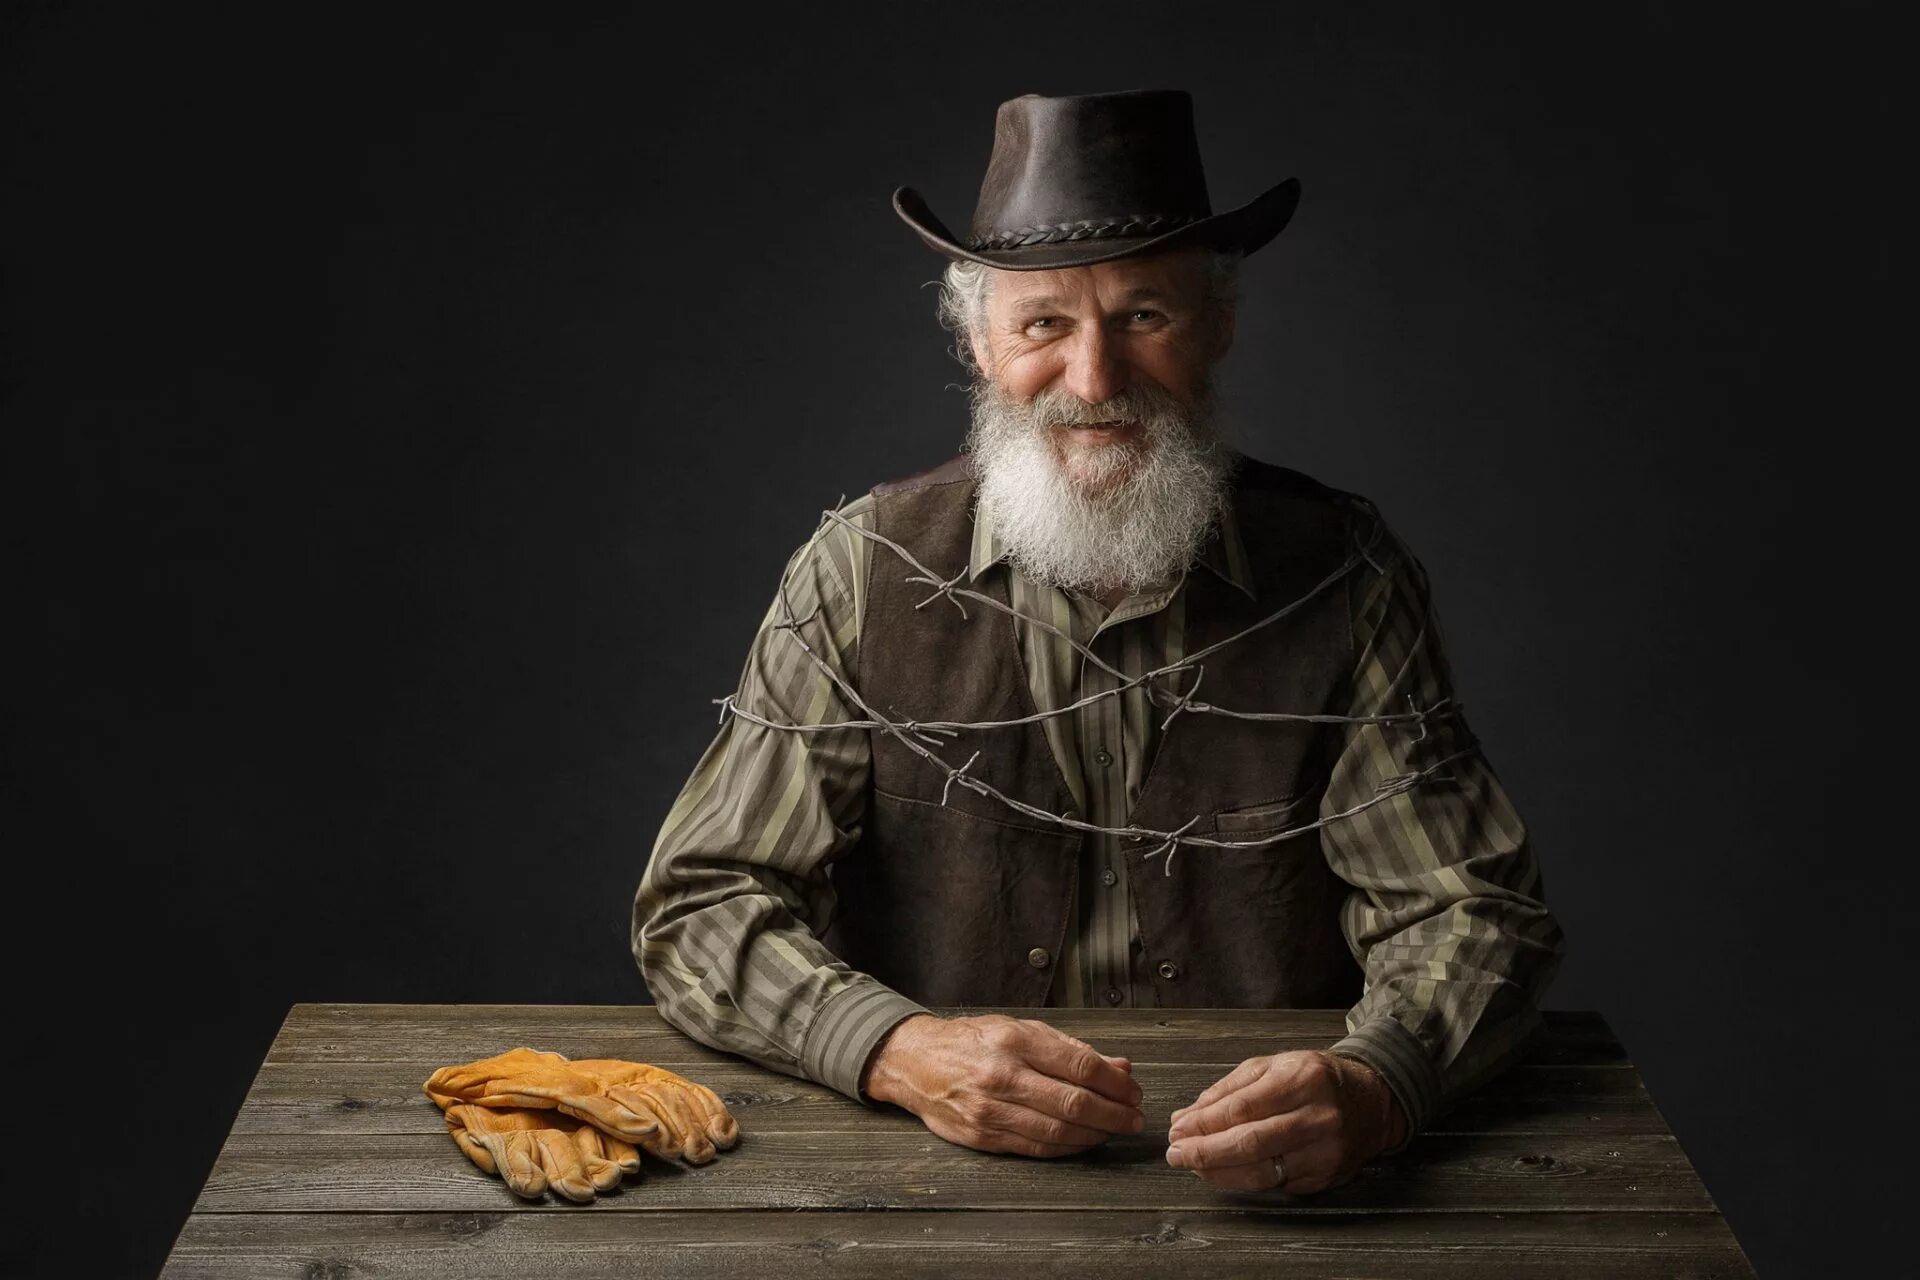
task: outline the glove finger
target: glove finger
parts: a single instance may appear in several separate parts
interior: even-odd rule
[[[494,1070],[491,1065],[495,1060],[489,1059],[480,1062],[443,1067],[432,1074],[425,1087],[430,1091],[436,1091],[465,1099],[486,1090],[492,1081],[505,1076],[519,1073]]]
[[[556,1082],[516,1078],[490,1080],[461,1094],[462,1101],[497,1109],[516,1107],[554,1109],[576,1091]]]
[[[595,1198],[594,1183],[585,1166],[581,1151],[570,1135],[557,1129],[533,1130],[532,1137],[551,1190],[575,1202],[588,1202]]]
[[[739,1133],[737,1122],[718,1095],[705,1085],[665,1069],[649,1068],[637,1085],[653,1095],[670,1092],[688,1100],[692,1112],[698,1116],[698,1124],[690,1131],[701,1133],[720,1149],[729,1149],[737,1144]]]
[[[459,1068],[443,1068],[433,1073],[423,1084],[423,1090],[443,1111],[451,1106],[466,1100],[465,1093],[471,1086],[472,1082],[461,1075]]]
[[[696,1102],[705,1112],[705,1133],[719,1149],[731,1149],[737,1144],[739,1133],[737,1121],[719,1097],[710,1088],[689,1080],[688,1086]]]
[[[457,1117],[454,1111],[447,1114],[448,1128],[458,1147],[476,1166],[489,1175],[497,1175],[498,1170],[490,1152]]]
[[[624,1174],[637,1174],[641,1173],[642,1163],[639,1150],[631,1143],[604,1133],[600,1133],[601,1140],[608,1159],[614,1163]]]
[[[716,1153],[705,1132],[705,1116],[697,1111],[685,1088],[663,1083],[631,1090],[651,1103],[670,1127],[682,1159],[693,1164],[702,1164],[711,1161]]]
[[[562,1055],[520,1047],[496,1056],[440,1068],[429,1077],[422,1088],[444,1109],[454,1102],[478,1103],[488,1094],[512,1094],[532,1085],[553,1083],[556,1072],[570,1066]],[[500,1102],[492,1105],[537,1105]]]
[[[581,1155],[581,1160],[596,1191],[608,1191],[619,1185],[623,1172],[619,1165],[607,1157],[603,1135],[591,1125],[581,1125],[571,1136]]]
[[[513,1193],[529,1199],[538,1199],[546,1192],[548,1180],[535,1156],[530,1133],[523,1131],[500,1133],[482,1133],[477,1136],[490,1153],[502,1179]]]
[[[605,1095],[575,1096],[560,1101],[560,1111],[584,1121],[607,1133],[653,1149],[653,1141],[659,1139],[664,1132],[663,1118],[647,1102],[630,1091],[615,1087]]]

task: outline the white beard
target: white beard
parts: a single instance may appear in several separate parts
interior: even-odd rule
[[[1122,587],[1137,591],[1165,583],[1193,563],[1219,518],[1238,456],[1214,435],[1212,384],[1204,383],[1190,406],[1155,384],[1129,387],[1098,406],[1062,390],[1042,391],[1027,402],[1015,401],[988,379],[976,378],[972,388],[972,425],[966,444],[978,476],[977,503],[990,517],[1011,561],[1030,577],[1050,585],[1098,596]],[[1143,427],[1136,440],[1090,447],[1065,442],[1075,461],[1070,469],[1055,453],[1056,424],[1133,420]]]

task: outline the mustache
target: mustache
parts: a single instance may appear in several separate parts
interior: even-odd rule
[[[1136,384],[1125,387],[1103,401],[1093,403],[1062,387],[1044,388],[1025,400],[1016,399],[991,380],[976,379],[971,389],[976,409],[990,414],[1000,421],[1035,431],[1057,426],[1083,426],[1109,422],[1135,422],[1145,427],[1150,437],[1199,426],[1210,420],[1213,391],[1210,380],[1202,382],[1192,401],[1185,401],[1158,384]]]
[[[1188,403],[1159,388],[1135,384],[1096,404],[1057,387],[1018,401],[995,386],[976,388],[973,419],[964,449],[971,454],[979,477],[978,503],[990,516],[1012,562],[1036,581],[1073,589],[1102,590],[1117,584],[1143,585],[1169,580],[1196,556],[1221,510],[1236,457],[1214,430],[1205,387]],[[1092,450],[1073,467],[1060,457],[1053,433],[1063,425],[1125,419],[1141,424],[1138,438]]]

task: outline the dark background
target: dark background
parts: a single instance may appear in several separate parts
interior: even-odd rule
[[[7,483],[22,701],[51,695],[53,717],[12,716],[14,1018],[28,1022],[7,1092],[49,1136],[8,1158],[8,1269],[32,1267],[35,1228],[73,1215],[87,1230],[61,1272],[141,1275],[159,1267],[284,1012],[293,1001],[640,1002],[646,995],[628,950],[628,910],[661,818],[709,737],[782,563],[829,503],[951,453],[966,425],[962,377],[932,316],[939,263],[888,209],[895,183],[918,185],[951,223],[967,221],[1002,98],[1147,86],[1190,87],[1216,209],[1298,174],[1306,194],[1292,227],[1247,263],[1239,338],[1223,376],[1242,447],[1374,497],[1430,568],[1465,706],[1527,821],[1571,951],[1549,1005],[1604,1013],[1763,1276],[1810,1275],[1878,1254],[1903,1164],[1912,1014],[1892,988],[1917,878],[1898,815],[1912,735],[1886,704],[1906,693],[1907,515],[1881,444],[1907,415],[1880,407],[1891,344],[1877,317],[1891,272],[1884,33],[1865,9],[1761,20],[1748,6],[1528,6],[1461,17],[1347,6],[1107,4],[742,11],[739,7],[355,11],[335,5],[14,5],[3,60]]]

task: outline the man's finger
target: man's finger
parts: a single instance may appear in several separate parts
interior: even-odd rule
[[[1049,1146],[1058,1146],[1079,1150],[1100,1144],[1112,1136],[1112,1132],[1074,1122],[1024,1104],[1016,1100],[1010,1100],[993,1107],[989,1115],[983,1117],[983,1127],[1012,1132]],[[1046,1079],[1035,1075],[1036,1080]]]
[[[1169,1161],[1177,1166],[1199,1170],[1231,1167],[1265,1160],[1311,1144],[1318,1136],[1305,1131],[1303,1113],[1296,1111],[1261,1117],[1218,1132],[1189,1135],[1170,1145],[1179,1153]]]
[[[1256,1081],[1235,1092],[1227,1095],[1212,1103],[1188,1111],[1169,1123],[1169,1141],[1180,1142],[1195,1136],[1220,1133],[1286,1110],[1286,1104],[1273,1096],[1273,1092],[1260,1081]]]
[[[1137,1107],[1121,1103],[1073,1083],[1029,1069],[1017,1075],[1009,1094],[1010,1100],[1042,1116],[1054,1119],[1093,1137],[1068,1139],[1057,1137],[1054,1141],[1100,1141],[1114,1134],[1139,1132],[1144,1126],[1143,1114]]]
[[[1191,1104],[1174,1112],[1172,1117],[1176,1119],[1183,1115],[1215,1102],[1264,1076],[1270,1060],[1265,1058],[1257,1058],[1244,1061],[1232,1071],[1201,1092]]]
[[[1244,1165],[1196,1170],[1196,1174],[1212,1185],[1225,1189],[1241,1191],[1257,1191],[1283,1189],[1275,1187],[1273,1163],[1269,1160]]]
[[[1012,1129],[993,1128],[982,1131],[986,1144],[976,1149],[1017,1154],[1041,1158],[1055,1158],[1079,1153],[1087,1148],[1082,1144],[1061,1144],[1042,1141]]]
[[[1190,1110],[1170,1123],[1168,1140],[1181,1143],[1195,1136],[1222,1133],[1267,1117],[1300,1112],[1315,1100],[1302,1092],[1289,1081],[1276,1081],[1270,1074],[1208,1105]]]
[[[1137,1107],[1142,1097],[1141,1088],[1128,1072],[1090,1046],[1040,1025],[1045,1029],[1034,1032],[1021,1047],[1022,1054],[1030,1065],[1047,1075],[1085,1087],[1129,1107]]]
[[[1351,1172],[1344,1176],[1339,1175],[1341,1153],[1338,1143],[1323,1140],[1280,1152],[1286,1177],[1284,1183],[1275,1185],[1272,1158],[1260,1159],[1247,1164],[1219,1166],[1192,1170],[1195,1174],[1213,1185],[1236,1190],[1276,1190],[1295,1195],[1308,1195],[1340,1185],[1351,1179]]]
[[[1178,1140],[1177,1135],[1218,1132],[1263,1116],[1292,1111],[1320,1100],[1337,1104],[1333,1075],[1309,1054],[1283,1054],[1264,1061],[1263,1073],[1239,1089],[1206,1103],[1187,1108],[1171,1119],[1169,1137]]]
[[[1036,1028],[1059,1037],[1070,1044],[1099,1052],[1089,1043],[1060,1031],[1049,1024],[1035,1019],[1024,1019],[1023,1021]],[[1101,1056],[1110,1062],[1125,1069],[1130,1069],[1131,1064],[1128,1058],[1101,1053]]]

